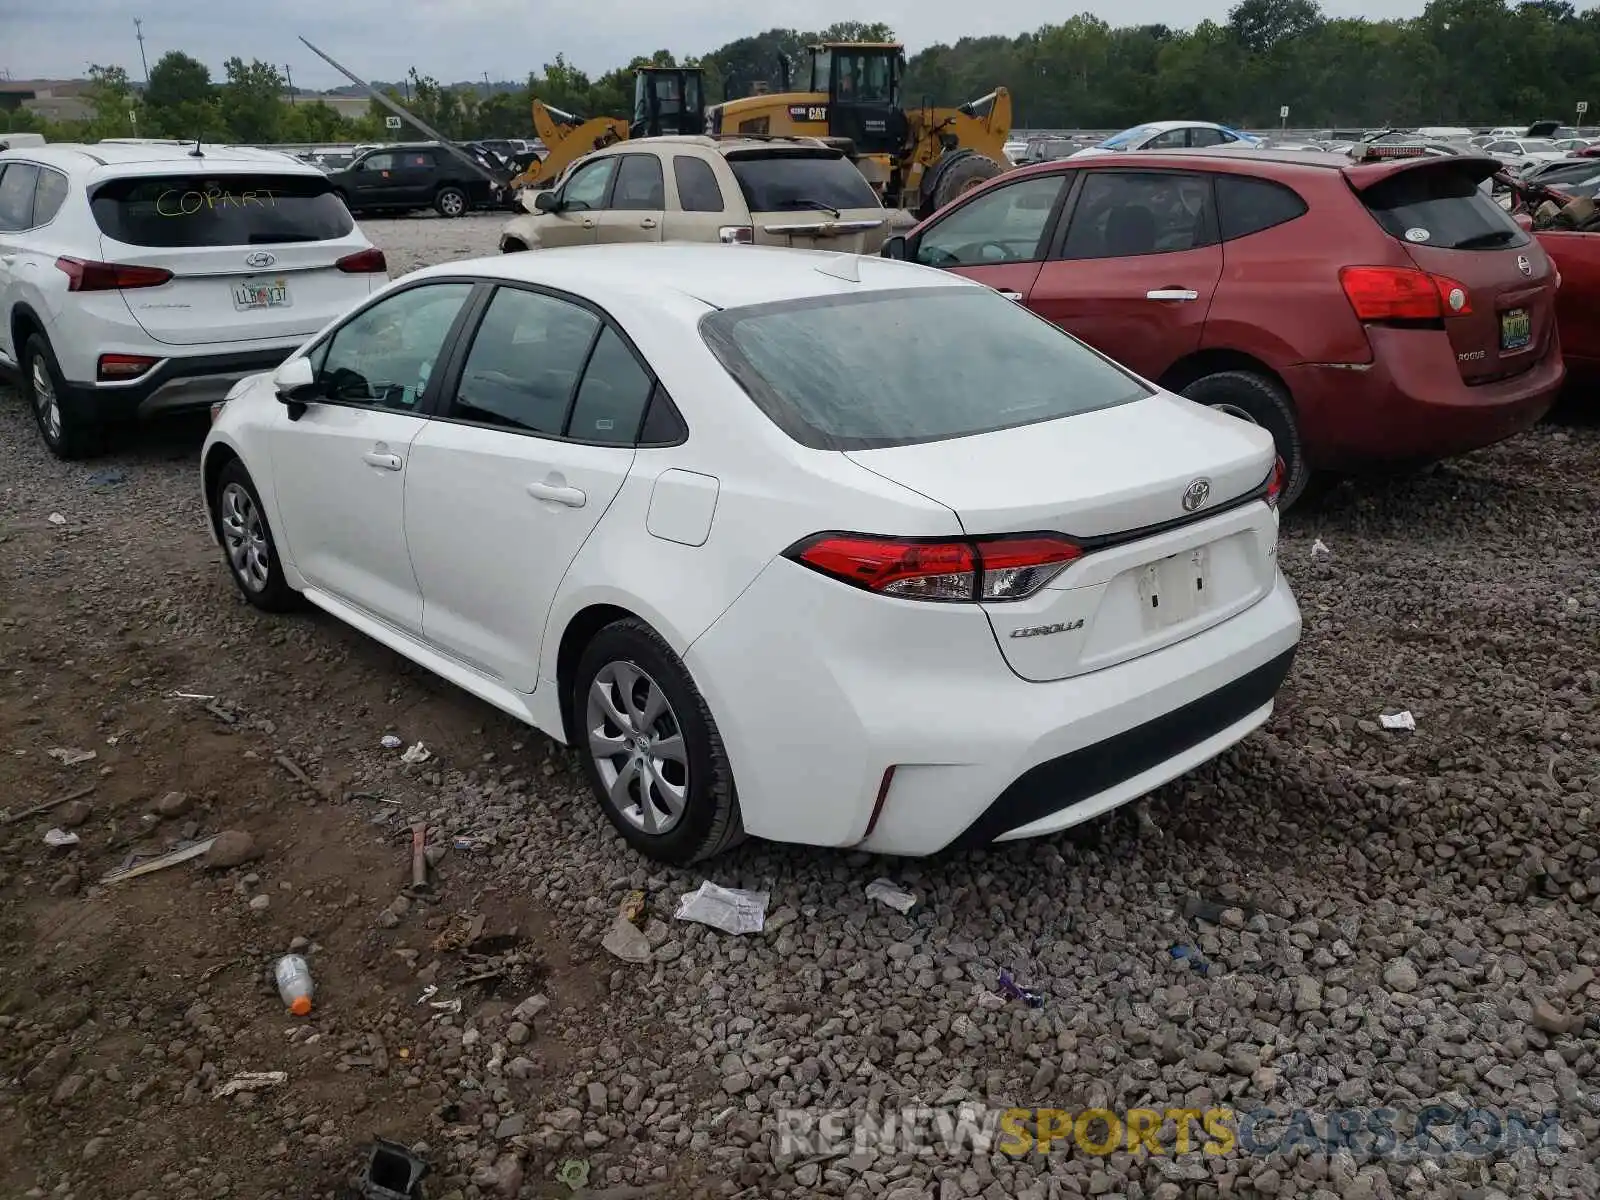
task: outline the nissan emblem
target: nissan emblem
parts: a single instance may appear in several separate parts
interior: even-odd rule
[[[1188,484],[1183,494],[1181,502],[1183,510],[1190,513],[1197,511],[1207,503],[1211,488],[1211,482],[1204,478],[1198,478]]]
[[[1517,262],[1518,269],[1526,276],[1531,276],[1533,272],[1532,264],[1526,256],[1519,255]]]

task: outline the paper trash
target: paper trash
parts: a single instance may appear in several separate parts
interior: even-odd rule
[[[762,931],[764,924],[768,893],[725,888],[705,880],[697,892],[683,895],[675,914],[676,919],[701,923],[735,935]]]

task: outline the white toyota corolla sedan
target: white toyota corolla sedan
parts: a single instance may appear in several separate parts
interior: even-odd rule
[[[242,380],[219,410],[203,451],[203,490],[215,534],[244,597],[269,612],[305,599],[515,717],[580,750],[595,795],[618,831],[646,856],[681,864],[716,853],[745,836],[909,855],[1056,832],[1139,796],[1222,752],[1267,720],[1298,643],[1302,619],[1276,561],[1280,472],[1266,431],[1157,389],[989,288],[929,267],[825,252],[670,244],[590,247],[453,262],[403,276],[312,339],[274,372]]]

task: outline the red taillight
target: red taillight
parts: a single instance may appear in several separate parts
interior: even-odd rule
[[[386,258],[380,249],[374,247],[347,255],[337,260],[335,265],[340,271],[348,273],[378,273],[387,271]]]
[[[146,356],[107,353],[100,355],[97,364],[98,378],[103,381],[113,381],[133,379],[142,375],[157,363],[157,358]]]
[[[159,286],[171,280],[174,273],[163,268],[98,262],[63,256],[56,260],[55,265],[69,277],[69,291],[76,292],[119,290]]]
[[[787,553],[792,559],[828,575],[864,589],[901,598],[956,602],[1016,600],[1033,594],[1084,553],[1080,546],[1064,538],[1048,534],[970,540],[928,541],[827,533],[801,543]]]
[[[1284,459],[1280,456],[1275,459],[1274,466],[1269,480],[1265,499],[1269,506],[1276,507],[1280,499],[1286,479],[1286,465]]]
[[[1412,267],[1343,267],[1340,272],[1341,284],[1358,318],[1364,321],[1438,320],[1444,317],[1471,315],[1470,297],[1464,284],[1445,276],[1431,274]]]

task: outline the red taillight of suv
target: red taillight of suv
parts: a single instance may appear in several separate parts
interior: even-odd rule
[[[64,256],[56,259],[55,266],[69,277],[69,292],[80,292],[131,289],[159,286],[173,279],[173,273],[167,269],[145,266],[97,262]]]
[[[374,247],[341,257],[334,265],[341,271],[347,273],[379,273],[388,270],[384,253],[379,249]]]
[[[1471,300],[1465,285],[1446,276],[1433,274],[1414,268],[1367,266],[1351,266],[1340,269],[1341,285],[1358,318],[1366,322],[1411,321],[1436,321],[1449,316],[1471,315]]]
[[[908,599],[948,602],[1006,601],[1023,599],[1039,590],[1085,552],[1080,546],[1058,535],[1045,534],[959,540],[918,540],[847,534],[821,534],[802,541],[785,553],[789,558],[835,579],[876,593]]]

